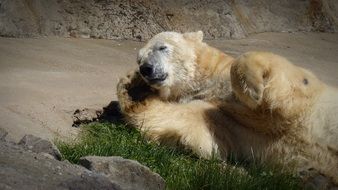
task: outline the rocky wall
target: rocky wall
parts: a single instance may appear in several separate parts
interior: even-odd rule
[[[252,33],[271,32],[315,31],[326,32],[338,32],[338,0],[332,0],[216,0],[174,0],[170,1],[154,0],[31,0],[0,0],[0,36],[16,37],[56,36],[69,37],[146,40],[158,32],[170,30],[179,31],[192,31],[201,30],[205,32],[205,37],[210,39],[227,38],[242,38]]]

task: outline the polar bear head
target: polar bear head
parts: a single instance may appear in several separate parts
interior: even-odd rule
[[[163,87],[171,87],[183,82],[185,83],[190,81],[194,77],[196,64],[195,63],[196,56],[194,50],[195,44],[202,43],[203,35],[202,31],[187,33],[167,32],[163,32],[156,35],[139,51],[137,61],[139,66],[139,70],[142,77],[150,86],[159,89]]]

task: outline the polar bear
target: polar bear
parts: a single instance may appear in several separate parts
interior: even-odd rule
[[[209,158],[215,155],[222,159],[226,159],[229,154],[236,156],[263,161],[274,161],[298,168],[311,167],[330,177],[338,184],[338,120],[335,116],[338,112],[338,92],[335,88],[327,86],[309,71],[294,65],[284,58],[275,54],[264,52],[248,52],[235,59],[206,44],[202,40],[204,35],[200,32],[183,34],[171,32],[165,32],[157,35],[146,44],[140,51],[138,57],[139,71],[133,72],[126,77],[120,79],[117,88],[117,93],[121,109],[127,121],[142,131],[151,140],[167,144],[175,145],[180,144],[204,158]]]

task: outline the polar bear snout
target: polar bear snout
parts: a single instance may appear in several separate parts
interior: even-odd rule
[[[152,78],[154,74],[154,66],[148,63],[145,63],[141,65],[140,68],[140,72],[144,77],[148,77]]]
[[[168,73],[166,67],[167,60],[165,56],[167,56],[157,51],[150,51],[141,57],[140,56],[139,66],[139,70],[142,77],[147,83],[151,85],[160,86],[164,83],[168,76]]]
[[[142,63],[144,64],[140,65],[139,69],[142,76],[145,80],[145,81],[151,85],[155,85],[154,84],[158,85],[162,83],[167,79],[168,75],[168,74],[163,71],[163,67],[162,69],[159,65],[147,63]]]

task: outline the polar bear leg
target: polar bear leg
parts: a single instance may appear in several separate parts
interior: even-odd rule
[[[266,77],[268,73],[270,65],[263,61],[256,60],[252,60],[251,56],[243,55],[237,59],[232,65],[231,70],[231,83],[233,91],[238,98],[242,102],[251,108],[255,108],[261,104],[263,99],[264,85],[266,82]]]
[[[148,102],[146,110],[139,114],[135,115],[134,119],[138,120],[134,123],[149,139],[162,144],[178,146],[182,146],[193,151],[195,153],[201,157],[206,158],[210,158],[214,156],[219,156],[218,148],[213,131],[215,127],[209,120],[209,118],[206,114],[206,111],[215,109],[213,105],[203,101],[194,101],[184,104],[180,104],[164,102],[160,100],[153,100]]]
[[[122,113],[126,114],[130,113],[134,113],[141,112],[144,108],[146,105],[148,98],[149,100],[157,96],[156,93],[158,92],[153,91],[150,86],[145,83],[138,72],[136,71],[131,71],[126,77],[122,77],[119,81],[117,85],[117,95],[119,102],[120,108]]]
[[[179,145],[191,150],[202,158],[210,158],[214,156],[218,156],[218,147],[212,131],[212,126],[206,118],[205,111],[216,109],[213,104],[198,100],[183,104],[171,103],[162,101],[159,96],[146,85],[136,71],[119,80],[117,87],[117,94],[122,114],[126,117],[127,122],[143,132],[149,140],[169,145]]]
[[[325,86],[314,74],[307,70],[293,64],[283,57],[267,52],[249,52],[236,59],[232,65],[230,73],[231,75],[231,83],[233,91],[237,98],[245,105],[253,109],[259,107],[263,109],[278,110],[283,117],[293,117],[303,113],[311,109],[310,107],[315,103],[317,98],[323,91]]]

